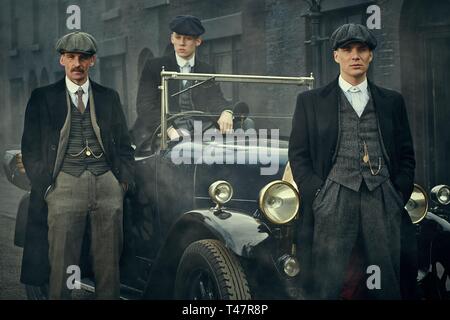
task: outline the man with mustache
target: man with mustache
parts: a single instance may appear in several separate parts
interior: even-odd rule
[[[162,70],[187,73],[203,73],[210,74],[216,72],[212,66],[200,60],[195,52],[202,43],[201,35],[206,31],[197,17],[187,15],[175,17],[170,24],[171,34],[170,39],[175,51],[169,55],[150,60],[144,67],[141,78],[137,96],[137,118],[133,128],[134,143],[138,146],[152,135],[160,123],[161,113],[161,93],[158,88],[161,84],[161,78],[160,74]],[[191,81],[169,81],[169,108],[171,113],[176,113],[193,110],[198,110],[213,115],[222,134],[233,128],[233,112],[229,110],[230,104],[224,97],[218,84],[213,81],[206,83],[176,97],[171,97],[172,94],[192,85]],[[174,139],[180,137],[175,127],[170,127],[168,131],[169,138]]]
[[[134,151],[132,147],[118,92],[95,83],[89,77],[89,71],[96,61],[97,43],[92,35],[82,32],[74,32],[64,36],[57,42],[56,49],[60,54],[60,64],[65,68],[65,78],[51,85],[33,90],[27,106],[22,143],[23,164],[32,186],[25,244],[22,263],[21,281],[26,284],[40,286],[49,283],[49,299],[69,299],[71,295],[68,278],[73,273],[69,267],[79,265],[85,229],[89,230],[90,252],[95,280],[95,293],[97,299],[118,299],[120,294],[119,265],[122,249],[123,196],[128,189],[133,187],[134,167]]]
[[[299,236],[300,260],[303,264],[305,289],[311,298],[326,299],[393,299],[408,298],[414,295],[417,267],[414,229],[409,216],[404,207],[413,190],[415,162],[413,145],[404,100],[400,93],[377,86],[367,79],[367,73],[377,42],[375,36],[364,25],[346,24],[337,29],[331,36],[334,60],[340,67],[340,76],[325,87],[299,94],[293,120],[289,148],[289,158],[294,178],[302,197],[302,216]]]

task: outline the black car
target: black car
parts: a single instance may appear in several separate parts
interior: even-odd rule
[[[313,77],[274,77],[235,75],[182,74],[163,71],[161,126],[148,136],[147,141],[136,149],[136,190],[125,198],[124,211],[124,251],[121,262],[122,298],[183,299],[298,299],[303,296],[298,288],[299,268],[296,251],[295,231],[300,199],[287,166],[287,155],[289,128],[299,86],[312,86]],[[225,82],[221,86],[234,102],[234,133],[225,136],[218,132],[210,115],[195,111],[171,114],[168,104],[168,81],[195,80],[194,87],[210,81]],[[6,152],[4,164],[8,179],[23,190],[29,188],[29,183],[20,164],[20,150]],[[29,194],[20,203],[16,225],[15,244],[23,247]],[[85,251],[82,260],[82,288],[92,291],[94,287],[91,278],[88,255]],[[46,286],[37,287],[27,286],[28,298],[46,298]],[[169,140],[166,128],[175,125],[183,134],[177,140]],[[249,87],[253,84],[262,85],[264,89],[261,94]],[[288,88],[275,92],[277,86]],[[85,243],[89,242],[87,233]]]

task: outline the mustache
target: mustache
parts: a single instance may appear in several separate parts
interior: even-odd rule
[[[71,68],[71,72],[80,72],[84,73],[86,71],[82,68],[80,67],[76,67],[72,69]]]

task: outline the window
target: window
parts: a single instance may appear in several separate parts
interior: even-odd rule
[[[11,28],[11,39],[10,46],[11,44],[11,49],[16,49],[18,46],[18,17],[16,16],[17,12],[16,7],[17,1],[11,0],[10,3],[10,8]]]
[[[211,64],[215,67],[216,73],[233,74],[240,74],[240,70],[239,63],[242,52],[241,47],[241,36],[234,36],[232,37],[222,38],[206,41],[199,47],[199,55],[200,59]],[[231,101],[235,101],[239,100],[239,93],[238,86],[231,83],[222,83],[221,86],[223,92],[226,99]]]
[[[101,70],[101,83],[106,86],[115,89],[119,94],[122,103],[124,114],[128,116],[128,108],[126,104],[127,98],[126,74],[125,59],[125,55],[117,55],[115,56],[103,57],[100,64]]]
[[[38,0],[33,0],[32,4],[33,20],[33,44],[39,44],[40,29],[39,26],[40,21],[39,14],[39,7]]]

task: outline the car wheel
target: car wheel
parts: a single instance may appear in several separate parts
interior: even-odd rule
[[[25,285],[26,293],[28,300],[47,300],[48,298],[48,285],[38,286]]]
[[[251,299],[250,291],[246,277],[242,267],[235,255],[226,248],[220,241],[214,240],[201,240],[193,243],[187,247],[183,254],[178,267],[175,283],[175,299],[202,300],[235,300],[233,299],[246,300]]]

